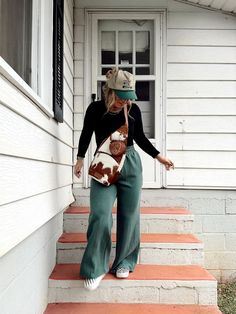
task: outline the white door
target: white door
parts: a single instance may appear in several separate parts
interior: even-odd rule
[[[159,151],[163,152],[162,141],[162,118],[161,71],[161,13],[154,14],[152,13],[102,13],[93,13],[91,16],[91,26],[90,30],[91,34],[91,71],[91,95],[98,100],[102,98],[102,86],[105,81],[105,74],[107,70],[115,66],[135,74],[136,78],[136,91],[138,98],[136,102],[141,109],[145,134]],[[144,181],[143,188],[159,188],[163,185],[163,181],[160,164],[155,160],[144,152],[135,144],[135,147],[140,154],[142,160]]]

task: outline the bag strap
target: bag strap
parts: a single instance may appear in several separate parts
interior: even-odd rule
[[[125,122],[126,123],[119,128],[118,127],[118,131],[122,126],[127,126],[127,132],[125,132],[125,133],[128,138],[128,114],[127,103],[126,105],[125,103],[124,108]],[[113,133],[109,135],[110,139],[112,139],[112,135]],[[123,131],[124,133],[124,128]]]
[[[128,113],[127,104],[125,104],[124,109],[125,121],[128,129],[129,124],[128,123]]]

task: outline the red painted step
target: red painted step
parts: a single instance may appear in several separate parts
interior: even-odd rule
[[[141,233],[141,242],[144,243],[202,243],[202,241],[196,238],[194,235],[190,234],[157,234],[155,233],[151,234],[147,234],[143,233],[142,235]],[[86,243],[87,241],[86,234],[84,233],[63,233],[59,239],[58,238],[58,242],[63,243]],[[112,241],[115,242],[116,240],[116,234],[112,233]]]
[[[136,267],[134,272],[129,274],[129,280],[201,280],[216,281],[216,279],[205,269],[200,266],[196,265],[146,265],[140,264],[136,266]],[[54,280],[82,280],[79,276],[80,264],[57,264],[49,278],[49,279]],[[120,280],[115,278],[115,276],[111,274],[107,274],[104,278],[104,280]]]
[[[143,214],[162,214],[189,215],[191,214],[191,212],[185,208],[179,207],[155,207],[142,207],[139,211]],[[67,209],[66,209],[64,213],[67,214],[86,214],[90,212],[89,207],[80,207],[72,206]],[[113,208],[112,212],[115,213],[116,213],[116,208]]]
[[[49,304],[44,314],[107,314],[144,314],[222,314],[222,313],[217,306],[210,306],[188,305],[180,305],[148,304],[113,304],[107,303],[103,304],[73,303],[59,303],[55,304]]]

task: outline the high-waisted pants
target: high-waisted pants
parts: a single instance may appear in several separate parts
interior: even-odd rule
[[[87,238],[88,242],[81,262],[80,275],[84,278],[95,278],[105,273],[109,272],[109,261],[112,243],[111,238],[111,231],[113,222],[112,213],[112,208],[117,197],[117,220],[116,243],[116,252],[115,259],[110,269],[110,273],[115,273],[118,268],[123,267],[133,271],[137,262],[140,245],[140,198],[142,183],[142,167],[140,157],[138,153],[132,145],[127,148],[127,155],[119,178],[117,182],[107,187],[100,183],[92,179],[91,181],[90,200],[90,208],[89,223],[87,233]]]

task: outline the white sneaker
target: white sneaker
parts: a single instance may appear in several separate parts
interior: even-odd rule
[[[96,289],[99,285],[101,281],[104,277],[106,274],[107,273],[103,274],[98,277],[93,279],[93,278],[90,279],[88,278],[84,280],[84,287],[89,290],[91,291]]]
[[[119,278],[127,278],[129,275],[129,269],[125,268],[126,267],[122,267],[118,269],[117,269],[116,273],[116,277]]]

